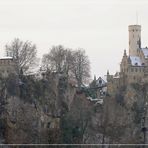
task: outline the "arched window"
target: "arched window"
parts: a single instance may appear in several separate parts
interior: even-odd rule
[[[102,80],[99,80],[99,84],[102,84]]]

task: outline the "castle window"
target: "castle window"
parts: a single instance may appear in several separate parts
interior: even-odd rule
[[[137,72],[137,68],[135,68],[135,72]]]
[[[131,72],[133,72],[133,68],[131,68]]]

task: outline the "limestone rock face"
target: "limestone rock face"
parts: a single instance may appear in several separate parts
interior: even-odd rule
[[[121,143],[130,143],[134,144],[143,143],[148,143],[147,131],[145,134],[145,141],[144,136],[143,127],[147,127],[148,121],[148,84],[140,85],[136,84],[128,85],[125,89],[121,89],[113,95],[109,95],[104,98],[103,104],[97,104],[87,99],[85,91],[76,91],[76,88],[70,85],[66,77],[62,75],[52,74],[42,80],[38,80],[31,78],[23,78],[21,85],[18,85],[17,81],[11,81],[5,85],[4,85],[6,81],[0,81],[0,142],[3,143],[21,144],[30,143],[34,144],[45,143],[43,144],[52,143],[78,143],[95,144],[112,143],[116,144]],[[146,119],[143,121],[143,116]]]
[[[34,144],[43,143],[45,144],[50,143],[58,143],[60,140],[60,120],[61,116],[65,110],[69,110],[69,107],[73,99],[75,92],[75,88],[66,83],[66,78],[61,76],[55,75],[51,75],[45,80],[36,80],[32,78],[25,78],[21,80],[23,85],[17,86],[19,85],[15,83],[12,85],[14,90],[16,86],[18,91],[16,94],[12,93],[11,88],[9,92],[6,86],[0,90],[1,100],[5,100],[6,104],[4,105],[4,109],[0,116],[0,125],[4,124],[3,128],[2,126],[3,134],[1,137],[1,143],[18,144],[25,144],[30,143]],[[0,82],[3,83],[5,82]]]
[[[7,135],[6,135],[8,144],[9,143],[38,143],[40,140],[41,120],[40,118],[41,116],[41,110],[36,108],[31,104],[29,103],[25,103],[21,100],[18,98],[14,97],[10,97],[8,100],[7,113],[8,111],[7,120]]]
[[[92,143],[90,142],[97,143],[114,143],[133,144],[144,143],[144,138],[144,134],[142,130],[143,126],[147,127],[148,125],[147,110],[146,103],[148,100],[148,89],[147,85],[145,85],[141,86],[137,84],[133,84],[126,87],[126,89],[122,90],[121,90],[114,95],[112,96],[107,96],[104,100],[103,105],[93,106],[96,108],[94,113],[92,115],[91,119],[91,123],[88,129],[86,134],[87,138],[86,143]],[[145,115],[145,123],[143,123],[143,118]],[[146,137],[145,142],[146,144],[147,142],[148,137],[147,139]],[[146,134],[147,136],[147,131]]]

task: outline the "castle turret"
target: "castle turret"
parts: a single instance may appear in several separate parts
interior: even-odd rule
[[[129,55],[132,56],[137,56],[138,54],[137,55],[137,50],[141,48],[141,25],[131,25],[128,27],[129,33]]]
[[[109,82],[111,78],[110,73],[109,75],[109,70],[107,70],[107,82]]]
[[[128,63],[128,57],[126,53],[126,50],[124,50],[124,52],[122,60],[120,66],[120,72],[126,72],[127,71]]]

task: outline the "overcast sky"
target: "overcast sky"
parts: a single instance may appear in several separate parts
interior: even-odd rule
[[[41,55],[48,52],[49,48],[53,45],[57,45],[61,44],[67,47],[75,49],[79,47],[84,48],[91,61],[91,69],[92,77],[95,73],[97,77],[101,75],[105,75],[108,69],[112,74],[119,70],[119,64],[120,64],[124,49],[128,49],[128,25],[136,24],[136,10],[138,13],[138,23],[142,25],[142,46],[144,47],[148,45],[148,0],[0,0],[0,41],[1,55],[4,54],[4,47],[6,43],[10,43],[13,39],[17,37],[24,41],[29,40],[36,44],[38,50],[38,54],[41,58]]]

